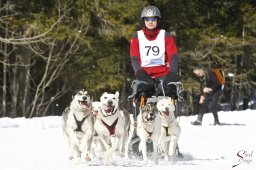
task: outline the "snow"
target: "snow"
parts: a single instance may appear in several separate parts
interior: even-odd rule
[[[154,169],[158,168],[162,169],[193,170],[207,170],[211,169],[218,170],[226,170],[231,169],[236,170],[245,169],[243,170],[256,169],[256,110],[245,110],[247,111],[219,112],[221,126],[213,126],[213,114],[206,114],[203,120],[203,126],[194,126],[189,123],[197,118],[195,116],[183,117],[179,117],[178,120],[182,130],[179,142],[179,147],[184,156],[184,159],[178,159],[173,162],[165,162],[161,159],[158,165],[154,165],[144,166],[141,158],[126,159],[122,158],[117,158],[113,160],[112,165],[102,166],[98,162],[94,162],[87,164],[84,162],[78,163],[68,160],[67,145],[64,139],[61,124],[61,116],[52,116],[32,119],[18,118],[13,119],[9,118],[0,118],[0,170],[63,170],[114,169]],[[233,168],[232,165],[240,164]]]

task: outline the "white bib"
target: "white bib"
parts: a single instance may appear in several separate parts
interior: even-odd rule
[[[149,41],[145,36],[143,31],[141,30],[137,32],[138,36],[139,43],[139,47],[141,60],[141,66],[144,67],[148,67],[164,65],[165,63],[165,30],[160,30],[160,31],[156,39],[152,41]]]

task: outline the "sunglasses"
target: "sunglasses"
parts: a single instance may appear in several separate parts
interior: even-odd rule
[[[151,22],[157,21],[157,18],[155,17],[147,17],[146,16],[145,21],[153,21]]]

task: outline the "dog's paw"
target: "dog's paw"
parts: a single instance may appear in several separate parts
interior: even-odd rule
[[[161,145],[158,145],[157,150],[158,155],[162,155],[164,152],[164,151]]]
[[[176,157],[175,153],[173,156],[169,156],[169,162],[174,163],[175,162],[177,157]]]
[[[90,156],[88,155],[86,155],[84,159],[86,160],[84,161],[90,162],[92,160]]]

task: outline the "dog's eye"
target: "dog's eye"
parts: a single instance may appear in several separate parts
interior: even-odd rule
[[[107,99],[107,97],[104,97],[104,99]]]
[[[117,99],[115,98],[114,96],[113,100]]]
[[[82,94],[83,93],[79,93],[77,94],[81,96]]]

